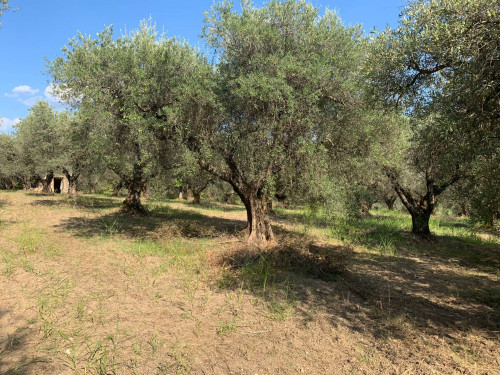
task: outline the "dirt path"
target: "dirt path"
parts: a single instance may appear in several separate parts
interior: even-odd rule
[[[500,374],[499,307],[499,276],[438,258],[406,256],[390,257],[356,251],[349,272],[332,283],[297,274],[248,267],[237,271],[230,270],[220,259],[247,251],[246,245],[229,232],[222,242],[218,237],[168,238],[153,235],[162,231],[163,215],[126,220],[117,215],[111,199],[104,207],[72,204],[62,198],[0,192],[0,249],[3,261],[0,265],[0,374],[72,374],[76,373],[165,374],[494,374]],[[243,212],[214,210],[204,216],[209,224],[217,217],[226,230],[236,221],[244,219]],[[172,209],[182,211],[182,205],[171,205]]]

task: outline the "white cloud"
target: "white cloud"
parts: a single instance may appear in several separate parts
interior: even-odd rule
[[[20,118],[8,119],[10,118],[0,117],[0,132],[4,132],[9,129],[10,129],[15,125],[20,122]]]
[[[38,89],[33,89],[31,86],[27,85],[22,85],[15,87],[12,91],[13,93],[26,94],[24,93],[28,94],[33,95],[39,91]]]
[[[57,93],[57,87],[53,84],[49,84],[44,90],[43,95],[39,94],[35,95],[41,90],[30,87],[29,85],[21,85],[14,88],[9,92],[4,94],[5,96],[13,98],[28,107],[31,107],[37,103],[37,101],[42,100],[49,102],[54,108],[59,109],[63,108],[62,104],[63,100]]]
[[[31,96],[35,94],[39,91],[39,89],[35,89],[28,85],[21,85],[13,88],[10,93],[5,93],[4,95],[8,97],[16,98],[28,96]]]

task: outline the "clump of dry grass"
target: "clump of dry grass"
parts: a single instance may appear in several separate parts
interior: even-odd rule
[[[207,237],[212,238],[220,236],[220,234],[214,226],[200,225],[200,223],[186,220],[177,219],[163,223],[159,228],[155,230],[154,235],[155,239],[160,240],[167,240],[171,238],[176,238],[180,237],[189,238],[194,238]]]

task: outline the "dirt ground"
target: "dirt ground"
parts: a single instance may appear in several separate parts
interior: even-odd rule
[[[500,244],[470,244],[470,249],[479,259],[492,258],[477,264],[442,256],[426,248],[439,245],[422,243],[421,253],[400,250],[391,256],[354,247],[343,271],[326,278],[291,267],[284,268],[255,249],[249,249],[239,233],[244,226],[245,213],[237,206],[200,208],[182,203],[150,203],[151,215],[127,219],[118,213],[119,200],[101,196],[73,202],[66,197],[0,192],[0,374],[408,374],[500,374]],[[281,239],[291,236],[297,224],[281,220],[274,222]],[[327,250],[344,252],[344,246],[326,238],[315,238]],[[455,239],[455,246],[467,246]]]

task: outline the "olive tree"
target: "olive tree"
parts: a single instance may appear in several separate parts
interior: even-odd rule
[[[141,200],[147,181],[156,173],[155,168],[159,165],[158,158],[170,160],[175,158],[175,150],[171,144],[175,131],[171,118],[177,104],[178,93],[181,89],[185,71],[190,69],[195,51],[185,43],[158,35],[154,26],[147,22],[142,22],[139,30],[134,31],[115,39],[112,28],[108,27],[94,39],[79,33],[63,50],[64,55],[49,63],[50,71],[60,96],[67,101],[72,103],[82,111],[91,114],[96,118],[94,131],[101,135],[95,138],[94,146],[104,151],[106,165],[120,177],[128,190],[128,196],[124,203],[124,209],[134,212],[144,212]]]
[[[213,87],[217,105],[208,106],[212,121],[192,121],[188,130],[188,146],[198,154],[201,167],[231,185],[246,207],[249,242],[264,246],[275,241],[268,214],[269,202],[275,192],[276,179],[284,173],[297,173],[304,165],[294,164],[288,160],[312,160],[322,147],[320,140],[326,132],[333,132],[346,124],[340,120],[345,109],[353,105],[354,91],[352,82],[357,70],[357,62],[361,61],[359,47],[362,39],[360,29],[345,27],[334,13],[327,10],[322,16],[314,6],[303,1],[271,1],[260,8],[254,7],[250,1],[242,1],[242,12],[237,12],[229,1],[214,5],[206,15],[203,35],[207,43],[215,52],[216,69]]]
[[[394,170],[388,170],[388,176],[402,201],[412,215],[414,234],[429,234],[428,219],[435,205],[437,196],[454,183],[473,174],[471,167],[475,157],[487,157],[498,152],[500,135],[500,53],[498,33],[500,26],[500,10],[497,4],[488,0],[471,1],[467,0],[417,0],[412,2],[402,11],[399,28],[385,30],[374,44],[371,64],[374,68],[371,74],[373,91],[387,103],[402,106],[407,115],[412,118],[414,141],[409,157],[422,178],[422,194],[415,194],[403,186]]]
[[[18,157],[18,153],[16,145],[16,138],[8,134],[0,134],[0,189],[13,189],[17,188],[19,180],[19,175],[16,166]]]
[[[51,192],[50,184],[52,180],[56,166],[54,162],[58,151],[58,139],[56,130],[58,119],[58,115],[50,105],[44,101],[38,101],[34,106],[29,109],[28,116],[15,125],[15,132],[18,150],[18,156],[16,169],[22,178],[24,187],[29,188],[33,182],[41,182],[43,187],[42,192]]]

